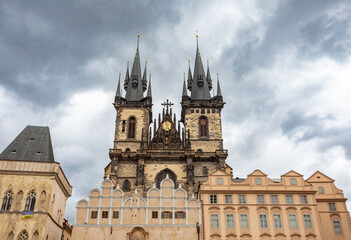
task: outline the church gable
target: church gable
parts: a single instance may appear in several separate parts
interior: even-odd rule
[[[285,176],[286,177],[302,177],[304,176],[292,170],[290,170],[290,171],[282,175],[281,176],[281,177]]]

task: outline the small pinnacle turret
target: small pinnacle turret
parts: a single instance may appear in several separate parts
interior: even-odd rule
[[[147,93],[147,97],[152,97],[151,81],[151,72],[149,75],[149,84]]]
[[[217,95],[218,97],[222,97],[222,95],[220,85],[219,79],[219,75],[217,72]]]
[[[115,98],[116,97],[121,97],[121,93],[120,84],[121,73],[119,73],[119,78],[117,87],[116,92]]]
[[[207,60],[207,74],[206,78],[208,85],[209,91],[213,90],[212,89],[212,81],[210,73],[209,64],[209,60]]]
[[[188,96],[186,85],[185,77],[185,73],[184,71],[184,76],[183,89],[182,96]]]
[[[142,81],[143,91],[146,91],[147,87],[147,61],[145,61],[145,65]]]
[[[188,81],[187,79],[188,83],[188,88],[191,92],[192,88],[192,82],[193,82],[191,70],[190,64],[190,60],[188,60],[189,65],[188,70]]]

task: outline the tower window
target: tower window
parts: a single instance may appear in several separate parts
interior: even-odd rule
[[[130,187],[131,185],[129,180],[125,180],[123,184],[123,190],[126,191],[130,191]]]
[[[35,204],[36,200],[36,194],[34,190],[32,190],[28,193],[25,205],[25,207],[24,211],[32,211],[30,212],[34,211]]]
[[[200,117],[200,136],[203,137],[207,137],[208,135],[208,133],[207,128],[208,130],[207,118],[203,116],[204,117]]]
[[[4,211],[8,211],[10,210],[13,198],[13,192],[10,190],[8,190],[5,194],[5,196],[4,196],[2,205],[1,210]]]
[[[136,121],[134,117],[131,117],[129,120],[129,125],[128,134],[128,138],[135,138],[135,123]]]

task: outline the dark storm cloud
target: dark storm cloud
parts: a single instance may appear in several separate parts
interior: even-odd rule
[[[55,105],[78,89],[90,88],[99,85],[108,79],[96,79],[98,76],[88,76],[84,74],[84,66],[90,61],[103,57],[130,56],[124,53],[126,47],[130,47],[129,43],[132,35],[134,37],[138,29],[146,30],[168,21],[177,21],[178,17],[172,5],[163,1],[102,1],[98,3],[94,1],[35,1],[30,3],[22,3],[18,1],[2,1],[0,7],[0,55],[2,56],[0,61],[1,85],[14,92],[23,98],[35,104],[44,105]]]

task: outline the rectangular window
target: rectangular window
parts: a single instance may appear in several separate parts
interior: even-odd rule
[[[248,215],[246,214],[240,214],[240,222],[241,228],[248,228],[249,226],[248,219]]]
[[[156,218],[157,220],[158,216],[158,211],[152,211],[152,218]]]
[[[91,214],[91,218],[97,218],[97,215],[98,211],[92,211]]]
[[[274,227],[277,228],[282,228],[281,215],[279,214],[275,214],[273,215],[274,223]]]
[[[264,204],[265,202],[264,195],[257,195],[257,203],[260,204]]]
[[[293,196],[291,195],[286,195],[286,203],[289,204],[293,204],[294,203],[293,200]]]
[[[312,228],[312,223],[311,216],[309,214],[305,214],[303,215],[304,223],[305,228]]]
[[[210,203],[214,204],[217,203],[217,195],[210,195]]]
[[[296,228],[298,227],[297,223],[297,219],[295,214],[290,214],[288,215],[289,219],[289,222],[290,228]]]
[[[119,218],[119,211],[113,211],[113,218]]]
[[[246,195],[238,195],[239,204],[246,204]]]
[[[305,195],[300,195],[300,203],[303,204],[307,204],[308,203],[307,196]]]
[[[172,213],[170,211],[166,211],[162,213],[162,218],[166,218],[167,219],[172,218]]]
[[[211,214],[211,228],[219,228],[219,225],[218,214]]]
[[[260,178],[255,178],[255,184],[258,185],[262,185],[262,179]]]
[[[293,185],[297,185],[297,180],[295,178],[291,178],[293,179],[290,179],[290,184]]]
[[[176,211],[175,218],[185,218],[185,212],[183,211],[178,211],[177,213]]]
[[[102,211],[102,218],[108,218],[108,211]]]
[[[228,204],[232,204],[232,195],[225,195],[225,203]]]
[[[342,229],[341,226],[340,221],[333,221],[333,226],[335,235],[336,234],[341,234],[342,233]]]
[[[223,185],[223,178],[217,178],[216,181],[217,185]]]
[[[318,187],[318,193],[320,194],[324,194],[325,192],[324,191],[324,187]]]
[[[328,203],[329,207],[329,210],[332,211],[336,211],[336,204],[334,203]]]
[[[267,218],[266,214],[261,214],[259,215],[260,221],[260,227],[263,228],[268,228],[268,225]]]
[[[274,204],[278,204],[279,203],[278,199],[278,195],[271,195],[271,203]]]
[[[232,214],[226,214],[226,227],[229,228],[234,228],[234,215]]]

